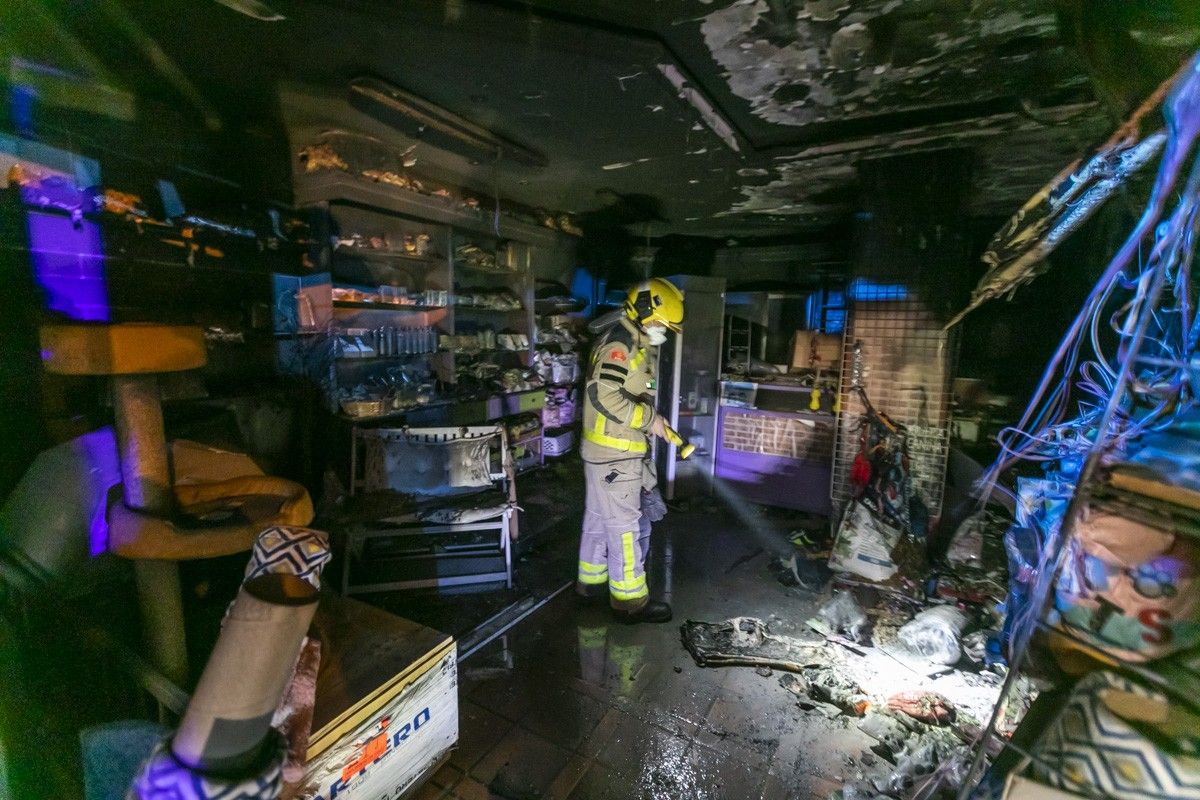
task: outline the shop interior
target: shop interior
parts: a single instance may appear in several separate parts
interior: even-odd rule
[[[1200,304],[1193,278],[1200,221],[1200,4],[1194,0],[954,2],[947,0],[406,0],[5,0],[0,8],[0,287],[7,303],[0,352],[0,798],[328,800],[826,799],[830,800],[1200,799]]]

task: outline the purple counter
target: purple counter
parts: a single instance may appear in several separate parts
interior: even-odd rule
[[[831,511],[830,489],[836,417],[831,414],[769,411],[724,405],[719,408],[715,470],[715,476],[748,500],[758,503],[826,515]]]

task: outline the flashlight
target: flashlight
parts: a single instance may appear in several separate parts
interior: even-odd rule
[[[680,435],[673,429],[669,426],[664,426],[666,431],[666,437],[667,441],[679,448],[679,458],[686,459],[696,450],[695,445],[689,443],[685,443]]]

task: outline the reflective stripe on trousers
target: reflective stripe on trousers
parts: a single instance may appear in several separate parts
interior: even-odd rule
[[[581,589],[608,581],[611,606],[624,610],[638,610],[649,600],[644,567],[643,544],[640,535],[642,464],[638,458],[604,464],[584,463],[586,490],[586,503],[580,547],[578,579]]]

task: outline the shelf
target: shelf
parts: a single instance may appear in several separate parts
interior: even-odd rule
[[[1108,485],[1115,489],[1148,498],[1194,512],[1200,511],[1200,492],[1183,485],[1164,480],[1151,469],[1133,464],[1117,464],[1111,469],[1108,480]]]
[[[274,338],[284,339],[296,337],[306,337],[328,335],[330,332],[326,330],[316,330],[312,331],[273,331]]]
[[[373,362],[391,360],[404,360],[422,357],[434,356],[443,351],[433,351],[421,353],[383,355],[361,356],[353,357],[339,356],[334,359],[340,363]]]
[[[274,331],[273,336],[279,339],[284,339],[296,337],[311,337],[324,336],[330,338],[341,336],[364,336],[372,328],[361,326],[351,326],[347,327],[333,327],[325,329],[310,331]],[[438,352],[451,352],[444,350],[439,350]]]
[[[399,313],[415,313],[449,309],[449,306],[434,306],[401,304],[378,302],[368,302],[335,300],[331,303],[335,309],[387,311]]]
[[[324,202],[340,202],[370,207],[377,210],[419,219],[424,222],[436,222],[451,225],[466,231],[495,238],[492,214],[485,212],[469,211],[454,201],[376,182],[337,170],[324,170],[319,172],[296,175],[294,198],[298,206]],[[532,244],[553,245],[561,234],[554,230],[506,218],[502,215],[499,221],[499,234],[501,238],[509,238]]]
[[[486,350],[452,350],[455,355],[465,356],[492,355],[500,353],[510,353],[517,354],[528,353],[527,349],[509,349],[498,348]]]
[[[367,260],[378,260],[399,261],[412,264],[443,265],[447,263],[446,257],[441,255],[416,255],[400,252],[373,250],[365,248],[333,248],[332,253],[336,256],[350,256]]]
[[[1047,634],[1059,637],[1071,646],[1094,660],[1104,664],[1106,668],[1138,678],[1200,713],[1200,701],[1192,692],[1192,687],[1175,685],[1180,681],[1170,679],[1156,670],[1151,662],[1138,662],[1116,656],[1101,646],[1086,639],[1065,628],[1051,623],[1041,618],[1035,618],[1034,623],[1035,627]],[[1166,662],[1174,656],[1163,656],[1156,660]]]
[[[486,267],[456,262],[455,266],[467,271],[480,274],[496,275],[518,277],[524,277],[524,272],[520,270],[512,270],[507,268],[495,267]]]
[[[401,419],[413,413],[429,409],[454,405],[459,401],[452,399],[444,399],[430,402],[426,404],[414,406],[405,409],[389,412],[385,414],[373,416],[352,416],[339,411],[337,415],[340,419],[354,423],[374,422]]]
[[[510,308],[493,308],[481,306],[456,304],[453,306],[456,311],[465,311],[489,313],[519,313],[523,314],[527,311],[524,307]]]

